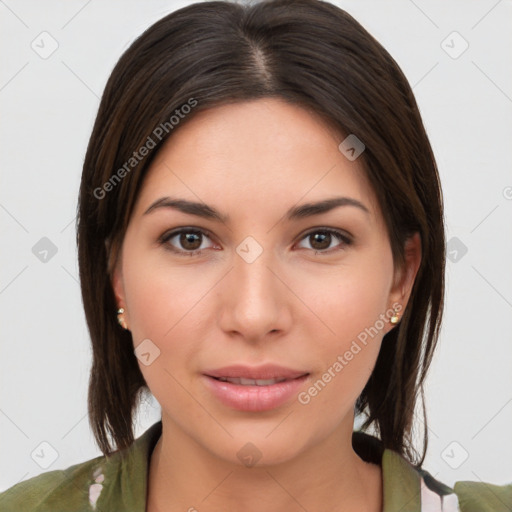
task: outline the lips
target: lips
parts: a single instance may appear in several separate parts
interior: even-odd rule
[[[271,410],[283,405],[292,400],[296,395],[309,375],[310,373],[274,365],[268,365],[257,367],[240,366],[236,365],[207,371],[203,375],[203,381],[214,397],[227,407],[243,411],[257,412]]]
[[[249,386],[266,386],[275,384],[287,380],[286,378],[270,379],[259,379],[237,378],[233,378],[221,377],[219,378],[213,377],[220,381],[227,382],[234,384]]]
[[[277,365],[268,364],[258,367],[254,367],[239,365],[234,365],[212,370],[206,371],[203,374],[219,379],[239,379],[262,380],[278,379],[279,380],[290,380],[307,374],[308,372],[292,369]]]

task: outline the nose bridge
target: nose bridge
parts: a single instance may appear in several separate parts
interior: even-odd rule
[[[245,297],[248,299],[261,299],[265,294],[270,301],[274,295],[276,290],[272,290],[275,286],[275,274],[268,269],[272,267],[272,257],[268,248],[253,260],[247,260],[243,257],[238,255],[235,259],[233,280],[235,281],[234,285],[237,289],[240,298]]]
[[[238,297],[238,303],[253,307],[255,313],[259,312],[262,314],[264,309],[271,310],[270,305],[276,298],[275,294],[279,292],[276,288],[275,277],[274,273],[269,270],[273,265],[272,250],[268,247],[264,249],[255,239],[249,237],[239,245],[236,250],[237,254],[234,260],[233,285],[233,290]]]
[[[287,328],[286,322],[290,315],[286,311],[286,305],[285,288],[275,274],[279,273],[275,266],[272,248],[265,248],[252,237],[248,237],[237,246],[233,261],[233,268],[225,284],[222,316],[222,328],[226,331],[237,331],[245,337],[257,340],[273,330],[282,330]]]

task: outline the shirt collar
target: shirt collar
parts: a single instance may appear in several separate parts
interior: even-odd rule
[[[99,507],[106,506],[115,495],[115,504],[118,509],[122,503],[124,509],[145,512],[150,458],[154,448],[162,432],[162,424],[160,420],[147,429],[133,444],[129,449],[115,453],[106,460],[118,463],[106,464],[105,471],[105,488],[98,502]],[[421,512],[421,475],[406,459],[396,452],[383,448],[380,440],[363,432],[353,432],[353,446],[356,452],[363,460],[381,465],[383,482],[383,512]],[[110,482],[116,481],[114,487],[106,484]]]

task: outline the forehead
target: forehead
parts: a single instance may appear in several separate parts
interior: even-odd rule
[[[231,200],[238,208],[242,205],[261,215],[271,206],[277,207],[342,195],[363,201],[377,214],[378,207],[375,196],[369,183],[361,160],[350,161],[337,148],[345,136],[323,121],[321,117],[298,106],[276,99],[263,99],[224,105],[199,112],[175,131],[161,149],[147,172],[136,209],[139,213],[152,202],[166,194],[179,195],[197,201],[229,206]]]

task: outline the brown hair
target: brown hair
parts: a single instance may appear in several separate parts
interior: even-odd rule
[[[357,401],[356,412],[365,414],[364,430],[373,425],[385,447],[399,452],[419,468],[424,460],[428,438],[422,385],[438,339],[444,295],[445,241],[441,190],[435,160],[410,85],[394,59],[358,22],[340,8],[319,0],[272,0],[244,6],[220,1],[196,3],[171,13],[147,29],[120,58],[106,85],[85,157],[80,189],[77,225],[78,256],[83,302],[94,353],[89,386],[89,419],[99,447],[107,455],[113,452],[110,436],[119,451],[134,442],[133,423],[140,396],[147,387],[133,351],[130,332],[122,330],[116,322],[116,303],[109,277],[146,172],[157,151],[173,132],[200,110],[228,103],[273,96],[317,112],[342,133],[355,135],[367,146],[361,158],[385,219],[396,269],[404,262],[404,243],[411,234],[419,232],[422,243],[422,259],[408,304],[399,325],[384,337],[374,371]],[[424,418],[423,447],[420,461],[411,439],[416,399],[421,398]],[[147,146],[150,138],[154,147],[143,155],[138,149]],[[171,121],[171,117],[190,110],[189,115],[180,115],[179,125]]]

